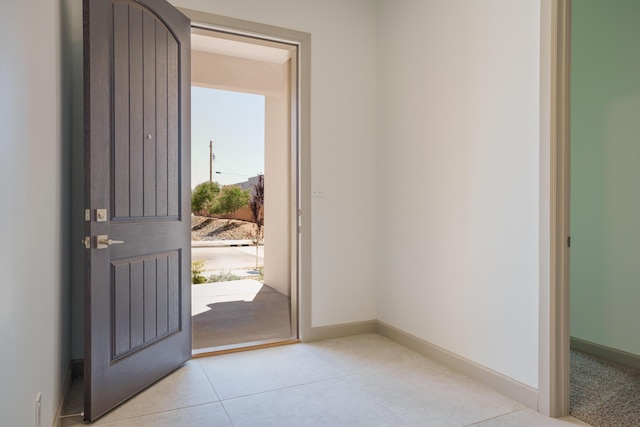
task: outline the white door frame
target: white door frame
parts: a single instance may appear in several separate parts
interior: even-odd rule
[[[297,98],[291,102],[292,124],[291,136],[292,142],[291,161],[292,191],[290,204],[292,208],[291,251],[292,278],[291,301],[292,330],[297,330],[298,338],[303,341],[311,339],[311,244],[310,239],[311,223],[310,124],[310,34],[306,33],[183,8],[177,8],[192,21],[191,25],[229,33],[293,45],[297,46],[297,77],[292,79],[292,93],[297,93]]]
[[[570,342],[569,307],[569,254],[568,239],[569,235],[570,171],[570,66],[571,0],[541,0],[541,17],[540,50],[541,54],[540,83],[540,203],[539,239],[540,259],[539,314],[539,365],[538,410],[548,416],[560,417],[569,415],[569,358]]]

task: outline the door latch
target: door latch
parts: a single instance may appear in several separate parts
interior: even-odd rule
[[[86,249],[90,249],[91,247],[91,238],[88,236],[87,236],[82,239],[82,243]]]
[[[102,249],[107,248],[111,245],[118,244],[122,244],[126,243],[122,240],[115,240],[109,239],[108,235],[100,235],[96,236],[96,248],[98,249]]]

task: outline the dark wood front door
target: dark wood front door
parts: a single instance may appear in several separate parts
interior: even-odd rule
[[[86,187],[86,247],[85,338],[85,421],[95,419],[177,368],[191,357],[190,276],[190,157],[190,21],[165,0],[84,0],[85,148]]]

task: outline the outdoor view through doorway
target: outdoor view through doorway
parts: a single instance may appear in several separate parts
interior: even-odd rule
[[[195,354],[290,340],[297,334],[292,326],[289,229],[290,225],[290,100],[288,59],[254,56],[265,48],[209,30],[193,29],[192,33],[191,176],[192,198],[192,347]]]

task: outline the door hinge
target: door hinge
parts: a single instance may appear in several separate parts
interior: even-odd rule
[[[567,247],[570,248],[571,246],[571,236],[568,236],[567,239]]]

